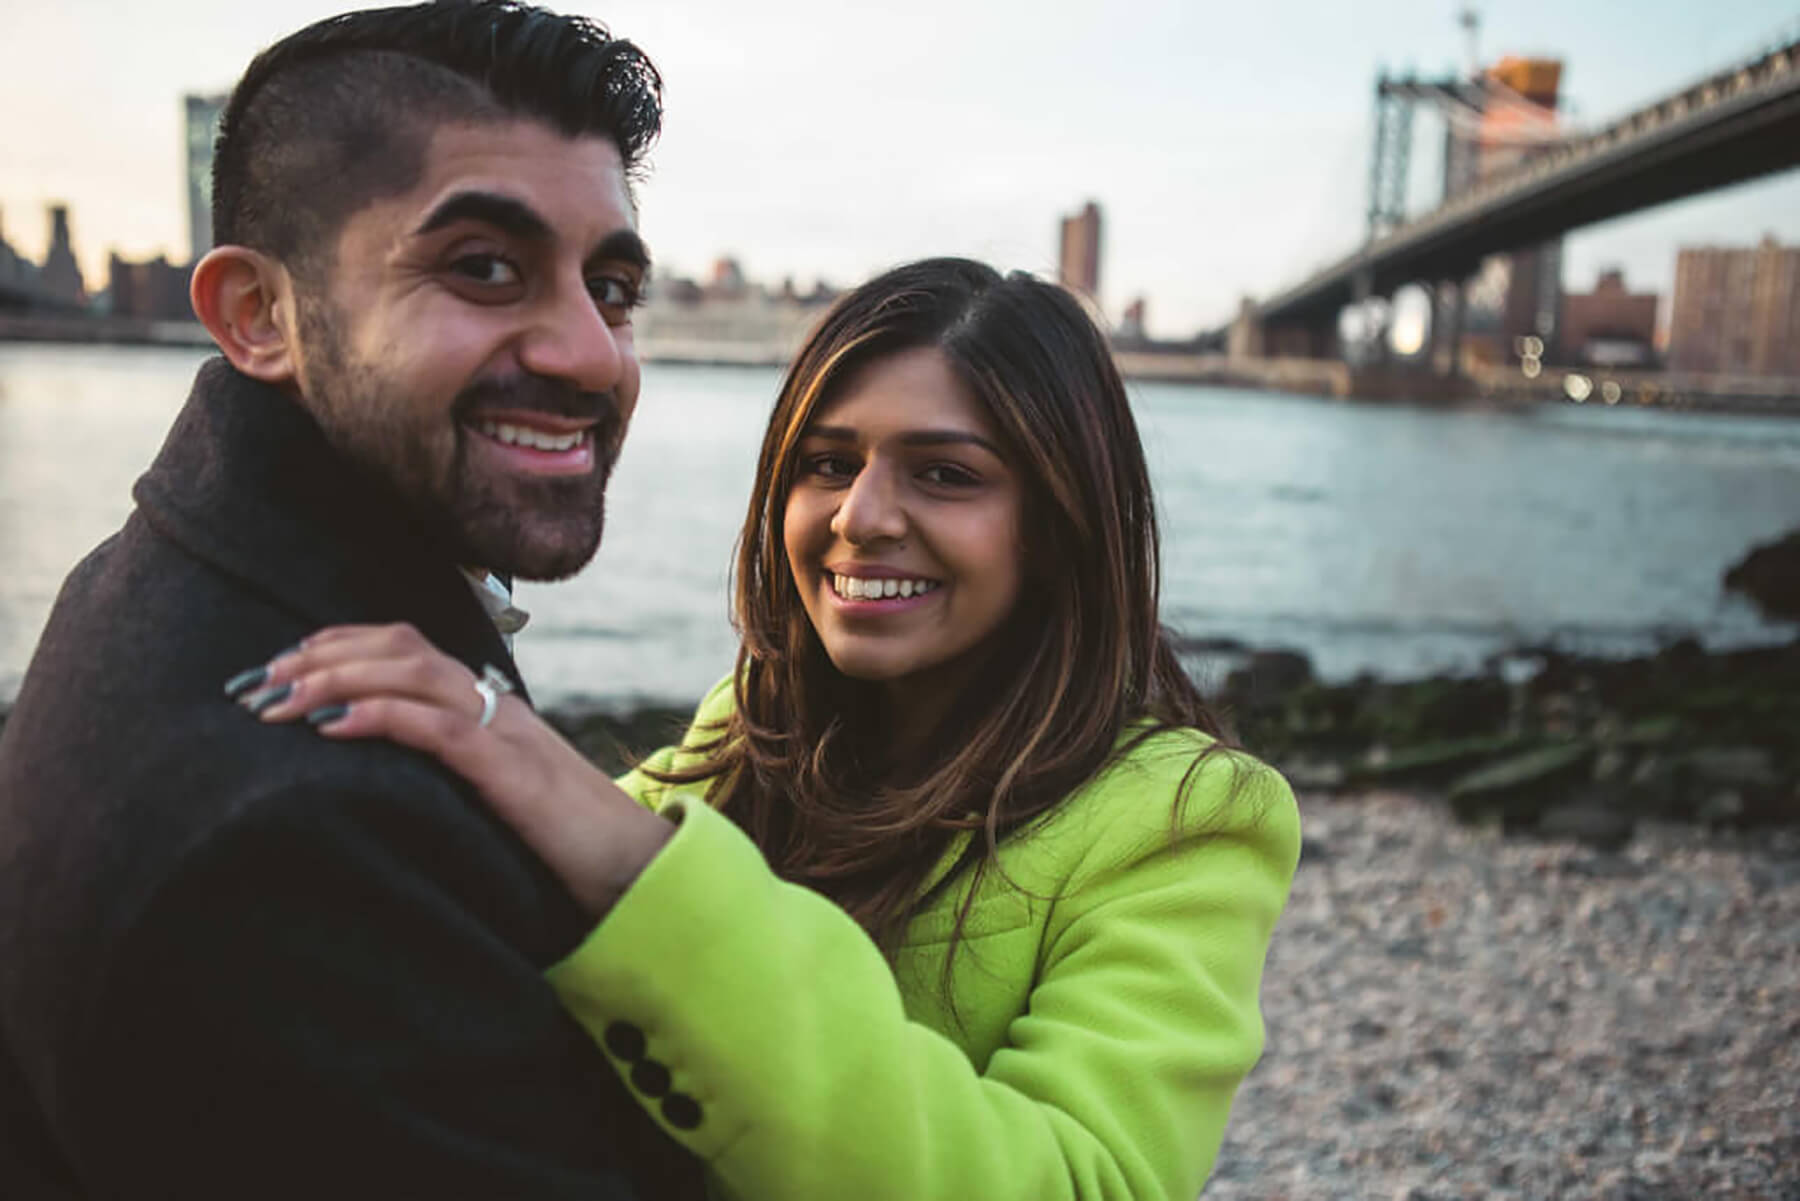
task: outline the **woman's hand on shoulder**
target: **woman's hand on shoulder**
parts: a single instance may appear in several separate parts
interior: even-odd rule
[[[667,840],[674,828],[624,793],[520,699],[506,694],[505,679],[494,672],[485,679],[434,647],[411,625],[327,627],[259,669],[243,673],[227,685],[227,692],[266,723],[305,720],[323,736],[335,739],[385,738],[428,754],[468,781],[592,913],[603,915]]]

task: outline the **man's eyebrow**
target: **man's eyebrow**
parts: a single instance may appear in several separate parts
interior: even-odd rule
[[[609,234],[600,241],[586,257],[586,261],[589,265],[604,262],[623,262],[637,267],[641,272],[648,273],[651,266],[651,257],[647,247],[640,236],[632,229],[624,228]]]
[[[515,198],[498,193],[479,191],[462,191],[453,194],[436,205],[414,232],[414,236],[424,236],[460,220],[478,221],[492,226],[511,236],[532,239],[545,239],[551,236],[550,226],[534,209]]]
[[[958,430],[926,430],[907,431],[898,438],[901,444],[910,446],[976,445],[998,458],[1005,460],[1005,455],[992,441],[976,433]],[[839,442],[854,442],[857,437],[856,431],[848,427],[825,425],[810,425],[803,431],[802,438],[816,438]]]

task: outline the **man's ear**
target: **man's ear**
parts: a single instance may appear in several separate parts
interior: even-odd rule
[[[242,373],[271,384],[293,385],[297,371],[296,330],[293,290],[288,272],[268,256],[246,247],[226,245],[212,249],[194,266],[189,295],[196,315],[226,358]]]

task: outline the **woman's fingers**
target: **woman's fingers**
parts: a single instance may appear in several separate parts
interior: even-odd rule
[[[350,625],[326,627],[276,657],[267,664],[270,684],[279,683],[305,673],[361,660],[383,660],[436,657],[451,661],[414,627],[407,623],[379,625]]]
[[[475,687],[476,677],[462,663],[436,652],[391,658],[351,658],[319,663],[308,657],[293,664],[280,664],[265,689],[246,705],[265,721],[287,721],[339,703],[353,705],[367,698],[382,696],[411,699],[463,714],[473,721],[483,710],[483,699]]]
[[[226,693],[265,720],[281,721],[314,714],[373,695],[392,694],[431,702],[478,716],[483,710],[484,696],[475,689],[475,676],[461,663],[437,650],[413,626],[401,625],[328,627],[266,664],[239,674],[226,684]]]

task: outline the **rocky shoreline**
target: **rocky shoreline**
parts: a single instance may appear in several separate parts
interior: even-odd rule
[[[1228,679],[1223,698],[1247,747],[1281,767],[1299,789],[1336,794],[1402,789],[1441,799],[1463,821],[1498,824],[1505,832],[1574,838],[1609,850],[1623,846],[1644,819],[1747,828],[1800,823],[1800,644],[1708,653],[1693,641],[1679,641],[1652,656],[1616,662],[1529,647],[1498,658],[1480,676],[1395,683],[1367,680],[1331,686],[1313,680],[1304,660],[1285,652],[1256,652]]]
[[[1649,657],[1620,661],[1585,658],[1546,648],[1522,649],[1498,658],[1481,675],[1396,682],[1366,679],[1336,685],[1318,682],[1304,657],[1290,651],[1254,651],[1215,642],[1186,649],[1241,658],[1215,699],[1245,746],[1283,771],[1299,791],[1342,796],[1402,790],[1444,804],[1457,819],[1515,834],[1573,840],[1613,851],[1627,844],[1640,823],[1653,820],[1742,829],[1800,824],[1800,644],[1710,653],[1692,641],[1680,641]],[[690,710],[652,707],[622,712],[564,707],[545,713],[584,752],[610,770],[677,737]]]

